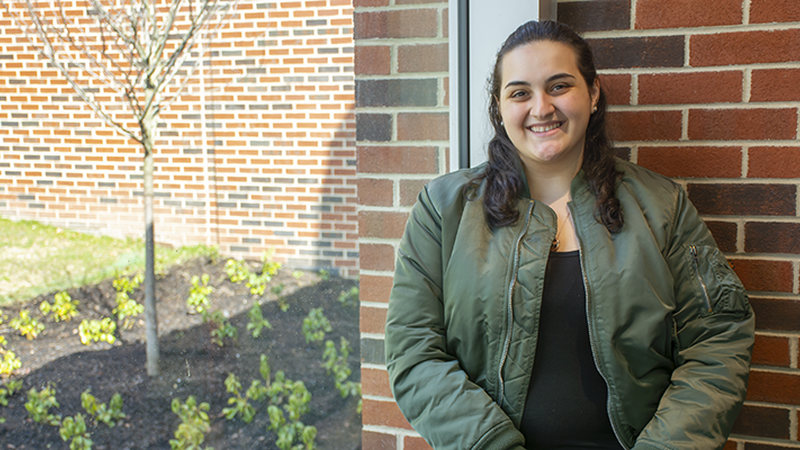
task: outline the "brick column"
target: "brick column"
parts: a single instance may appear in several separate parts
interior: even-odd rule
[[[368,449],[407,449],[428,448],[402,416],[392,398],[384,363],[383,336],[387,304],[392,282],[395,250],[404,228],[408,213],[419,191],[426,182],[445,171],[448,139],[447,88],[447,2],[402,0],[355,0],[356,113],[357,129],[361,311],[362,383],[364,396],[363,429],[363,448]]]

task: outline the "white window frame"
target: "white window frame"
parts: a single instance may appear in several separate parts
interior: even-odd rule
[[[556,19],[557,0],[449,0],[449,30],[450,144],[450,171],[477,165],[486,160],[486,147],[492,135],[487,112],[488,105],[487,82],[496,54],[506,37],[520,25],[530,20]]]

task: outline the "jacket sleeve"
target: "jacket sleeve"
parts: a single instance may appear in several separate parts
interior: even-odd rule
[[[388,307],[385,336],[386,360],[392,391],[399,407],[412,426],[437,450],[489,449],[522,450],[524,438],[504,412],[482,388],[469,380],[456,358],[447,351],[445,319],[443,309],[443,272],[441,215],[433,203],[426,187],[420,194],[417,203],[412,209],[398,252],[393,286]]]
[[[673,313],[674,324],[673,355],[675,366],[670,385],[663,395],[655,415],[638,437],[634,449],[722,449],[745,398],[754,334],[755,318],[742,284],[716,245],[709,231],[688,199],[684,190],[680,189],[677,199],[673,234],[665,254],[674,278],[676,307]]]

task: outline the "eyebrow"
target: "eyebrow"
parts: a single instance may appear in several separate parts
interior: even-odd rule
[[[568,73],[560,73],[552,75],[544,82],[548,83],[561,78],[570,78],[574,79],[577,78],[573,75]],[[517,80],[508,82],[504,88],[505,89],[514,86],[530,86],[530,83],[526,81]]]

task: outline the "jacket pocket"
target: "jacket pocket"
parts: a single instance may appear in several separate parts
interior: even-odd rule
[[[729,313],[746,314],[750,309],[748,298],[739,279],[725,258],[717,247],[708,245],[692,245],[686,246],[690,277],[688,281],[693,284],[697,297],[702,305],[701,312],[702,316],[720,313]]]

